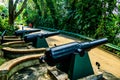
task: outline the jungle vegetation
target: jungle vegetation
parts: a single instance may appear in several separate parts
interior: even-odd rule
[[[8,0],[7,3],[10,6],[6,7],[0,6],[0,12],[6,13],[4,14],[7,15],[3,18],[4,17],[0,16],[0,22],[1,32],[5,29],[14,30],[14,23],[18,23],[20,24],[27,25],[30,23],[32,23],[36,28],[40,28],[40,26],[45,27],[58,29],[76,33],[80,34],[97,39],[100,38],[106,37],[108,38],[110,43],[120,46],[120,6],[120,2],[117,0],[15,0],[17,1],[12,0]]]

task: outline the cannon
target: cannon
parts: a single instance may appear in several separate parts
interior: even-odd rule
[[[70,80],[74,80],[84,77],[94,74],[90,60],[88,55],[88,51],[93,48],[98,46],[107,42],[107,38],[103,38],[103,39],[96,40],[89,42],[73,42],[66,44],[55,47],[49,48],[48,47],[47,51],[46,51],[44,56],[40,57],[40,62],[45,62],[50,66],[54,66],[56,65],[58,69],[59,69],[67,73],[68,73],[68,78],[69,76]]]
[[[45,38],[59,34],[59,31],[55,32],[51,32],[47,33],[40,33],[28,34],[24,36],[24,40],[27,44],[27,42],[32,42],[33,47],[38,48],[44,47],[48,47],[47,40],[46,42]]]
[[[41,31],[40,29],[33,29],[31,30],[19,30],[15,31],[15,35],[17,36],[21,36],[22,39],[26,33],[27,35],[29,33]]]

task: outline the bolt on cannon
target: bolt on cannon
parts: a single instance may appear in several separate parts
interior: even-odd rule
[[[93,48],[105,43],[108,41],[107,38],[103,38],[103,39],[96,40],[89,42],[73,42],[66,44],[55,47],[49,48],[48,47],[47,51],[46,51],[44,56],[40,57],[40,62],[46,62],[49,66],[53,66],[57,65],[55,66],[62,71],[67,73],[69,78],[71,79],[69,80],[74,80],[88,76],[94,74],[92,66],[88,55],[88,51]]]

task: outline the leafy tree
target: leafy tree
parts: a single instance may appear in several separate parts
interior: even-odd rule
[[[6,30],[5,29],[7,25],[7,20],[8,12],[6,11],[8,11],[6,7],[4,5],[0,5],[0,14],[1,12],[0,17],[0,31]]]
[[[9,0],[9,4],[8,2],[9,6],[9,24],[12,25],[14,24],[14,20],[16,19],[19,14],[20,16],[20,14],[23,10],[25,7],[28,0],[24,0],[24,1],[20,9],[19,10],[18,12],[16,8],[17,8],[17,5],[20,0],[15,0],[15,3],[14,0]]]
[[[50,14],[53,20],[54,25],[57,29],[58,27],[58,20],[56,14],[56,10],[54,4],[52,0],[46,0],[47,5],[50,11]]]
[[[8,16],[8,10],[4,5],[0,5],[0,11],[1,15],[0,13],[1,17],[3,17],[3,18]]]
[[[119,23],[118,19],[119,21],[118,17],[119,15],[118,14],[114,14],[113,11],[117,6],[116,5],[116,0],[110,1],[112,0],[105,0],[102,5],[103,5],[102,8],[103,6],[102,15],[103,15],[100,23],[97,29],[96,30],[95,37],[98,38],[102,37],[106,37],[110,40],[108,41],[117,45],[116,40],[116,36],[119,32],[120,34],[120,28],[118,23]]]
[[[41,11],[38,0],[30,0],[28,1],[29,5],[28,4],[23,12],[23,16],[22,14],[24,20],[25,20],[28,26],[29,23],[33,23],[31,24],[35,25],[37,24],[38,25],[40,20],[41,14],[42,16]]]

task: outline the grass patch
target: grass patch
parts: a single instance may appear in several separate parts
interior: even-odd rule
[[[0,49],[2,49],[2,46],[0,44]]]
[[[0,57],[0,65],[1,65],[7,60],[2,57]],[[2,46],[0,44],[0,55],[2,55],[2,50],[1,52]]]
[[[6,60],[6,59],[0,57],[0,65],[2,65]]]

